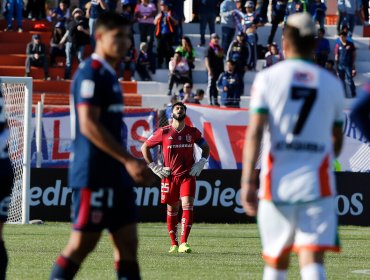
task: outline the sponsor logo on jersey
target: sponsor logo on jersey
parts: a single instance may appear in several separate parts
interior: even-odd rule
[[[193,144],[175,144],[173,145],[168,145],[168,149],[181,148],[192,148],[193,146]]]
[[[169,136],[168,140],[173,140],[172,136]]]
[[[308,83],[313,81],[314,79],[313,75],[311,74],[313,73],[307,72],[295,72],[294,75],[294,80],[298,82],[304,83]]]
[[[95,82],[91,80],[83,80],[81,83],[80,93],[81,97],[86,98],[92,98],[94,96]]]
[[[192,138],[193,137],[189,134],[187,134],[185,138],[187,142],[191,142]]]

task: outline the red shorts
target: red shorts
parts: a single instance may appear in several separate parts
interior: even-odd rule
[[[185,175],[179,177],[175,176],[171,176],[162,179],[161,184],[161,203],[166,204],[173,204],[179,201],[180,197],[184,197],[189,196],[195,198],[196,182],[195,176]]]

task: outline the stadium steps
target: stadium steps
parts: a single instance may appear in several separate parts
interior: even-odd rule
[[[7,32],[1,31],[0,34],[0,43],[17,43],[27,45],[27,43],[31,42],[33,34],[39,34],[41,38],[41,42],[45,44],[45,45],[49,45],[51,37],[51,31],[45,31],[41,32],[33,31],[19,33],[17,32]]]

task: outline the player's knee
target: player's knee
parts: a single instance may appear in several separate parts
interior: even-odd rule
[[[269,266],[275,269],[280,270],[285,270],[288,268],[289,264],[289,254],[286,254],[282,255],[273,260],[265,259],[265,263]]]

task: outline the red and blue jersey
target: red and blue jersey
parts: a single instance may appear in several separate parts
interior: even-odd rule
[[[96,54],[93,54],[90,58],[84,61],[80,66],[74,77],[71,90],[71,126],[72,130],[71,134],[73,140],[69,173],[69,186],[73,188],[80,188],[87,187],[91,188],[114,187],[125,185],[131,185],[132,181],[127,172],[122,164],[98,148],[88,139],[81,133],[79,125],[79,117],[76,110],[80,106],[94,106],[100,108],[100,114],[99,121],[104,127],[114,138],[118,143],[123,143],[123,100],[121,88],[114,70],[108,63]]]

